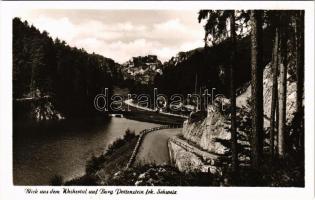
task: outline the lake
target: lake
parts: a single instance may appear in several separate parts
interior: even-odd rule
[[[85,162],[93,155],[100,155],[107,147],[111,143],[124,134],[126,129],[129,128],[137,133],[143,129],[159,126],[158,124],[143,122],[122,118],[112,118],[108,120],[93,119],[67,120],[60,122],[36,124],[22,123],[15,122],[13,134],[13,180],[15,185],[48,185],[52,176],[57,175],[61,175],[66,180],[83,175],[85,171]]]

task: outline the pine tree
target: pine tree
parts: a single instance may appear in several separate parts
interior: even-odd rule
[[[235,62],[236,54],[236,40],[235,19],[235,11],[233,10],[234,11],[230,11],[230,28],[231,34],[232,48],[232,52],[230,70],[230,89],[231,109],[231,128],[232,158],[232,168],[233,172],[237,172],[238,170],[238,156],[237,141],[236,120],[236,108],[235,79],[235,66],[236,60]]]
[[[279,55],[278,57],[279,51],[279,33],[278,28],[275,28],[275,33],[273,50],[272,57],[272,78],[273,82],[272,89],[271,111],[270,124],[270,152],[272,159],[274,155],[274,147],[275,129],[276,125],[275,118],[277,104],[278,90],[278,70],[279,60],[278,62]]]
[[[251,85],[251,92],[252,112],[251,110],[252,116],[252,144],[251,142],[252,148],[252,164],[254,168],[259,168],[262,159],[263,147],[263,85],[262,46],[262,11],[253,10],[255,11],[251,11],[250,17],[251,21],[251,69],[252,76]]]
[[[287,57],[287,49],[288,35],[287,37],[288,31],[285,29],[288,25],[288,16],[284,13],[282,14],[281,15],[280,21],[281,29],[281,50],[282,64],[280,65],[280,69],[279,96],[279,118],[278,139],[278,153],[280,158],[284,158],[286,151],[285,147],[286,141],[286,98],[287,88],[287,66],[288,62]]]
[[[304,114],[303,108],[304,78],[304,11],[297,11],[296,14],[295,19],[296,17],[295,33],[296,39],[295,37],[296,45],[296,71],[297,87],[296,106],[298,118],[298,121],[302,122],[303,118],[303,112]],[[300,130],[298,142],[299,147],[303,147],[304,145],[304,130]]]

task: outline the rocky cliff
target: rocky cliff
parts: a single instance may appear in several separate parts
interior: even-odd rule
[[[269,122],[271,110],[272,87],[272,78],[271,67],[269,63],[264,70],[263,79],[263,91],[264,101],[263,99],[264,107],[265,123],[264,127],[267,128],[269,127]],[[287,113],[287,124],[288,124],[292,121],[293,117],[293,115],[296,111],[296,101],[295,103],[296,95],[296,81],[293,81],[293,76],[289,73],[287,73],[287,106],[286,111],[287,109],[286,115]],[[240,95],[236,98],[236,103],[237,107],[246,109],[246,110],[250,111],[250,107],[248,103],[249,98],[250,100],[251,94],[251,87],[250,85],[246,88],[245,92]],[[278,85],[279,88],[279,83]],[[279,82],[279,78],[278,81]]]
[[[66,118],[58,111],[54,108],[53,104],[49,101],[46,102],[40,105],[38,105],[31,111],[31,115],[34,120],[39,121],[56,120],[61,120]]]
[[[207,117],[203,120],[191,123],[187,119],[184,123],[182,131],[182,136],[171,138],[168,142],[170,156],[173,164],[181,171],[208,171],[211,173],[217,173],[222,171],[222,160],[226,160],[230,151],[228,146],[231,135],[229,131],[230,123],[226,116],[216,106],[212,105],[208,107]],[[271,69],[270,65],[267,65],[264,71],[263,80],[264,109],[265,121],[264,125],[267,129],[270,125],[269,121],[271,109],[272,77]],[[293,79],[290,74],[288,74],[287,93],[287,123],[291,122],[295,111],[296,83]],[[241,108],[247,112],[250,112],[250,107],[248,103],[251,95],[251,87],[247,86],[237,98],[237,107]],[[244,141],[238,141],[247,151],[249,148],[248,136]],[[248,155],[240,154],[239,159],[245,164],[249,159]],[[242,138],[246,138],[242,132],[240,131]]]
[[[190,122],[190,120],[185,120],[182,131],[182,136],[174,137],[169,140],[169,146],[170,156],[173,163],[180,171],[198,171],[214,173],[221,173],[222,171],[221,167],[218,167],[221,165],[221,161],[226,159],[230,151],[228,147],[223,145],[224,141],[230,140],[231,136],[230,132],[228,130],[229,126],[228,122],[222,113],[215,106],[211,105],[208,109],[208,113],[207,117],[203,120],[196,122]]]
[[[60,112],[56,109],[52,102],[52,100],[50,96],[40,96],[36,97],[32,97],[16,99],[13,102],[13,115],[14,119],[19,120],[30,120],[40,122],[40,121],[61,120],[65,119],[65,116]]]
[[[227,130],[229,126],[227,121],[221,112],[212,105],[208,109],[208,113],[207,117],[203,120],[198,122],[192,123],[188,120],[184,122],[182,134],[185,139],[192,142],[202,149],[209,152],[222,155],[228,153],[228,148],[222,145],[218,140],[229,140],[231,136]]]

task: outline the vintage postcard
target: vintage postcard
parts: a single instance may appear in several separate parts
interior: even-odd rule
[[[189,199],[193,198],[250,199],[254,198],[265,199],[314,199],[314,7],[313,2],[192,2],[188,1],[168,2],[21,2],[1,2],[1,128],[1,199]]]

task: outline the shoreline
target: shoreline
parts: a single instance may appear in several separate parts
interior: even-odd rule
[[[151,109],[147,108],[143,108],[135,105],[129,102],[125,101],[123,105],[127,107],[131,110],[129,111],[120,112],[119,114],[123,114],[123,117],[127,119],[138,120],[136,121],[155,123],[163,125],[182,125],[183,123],[187,118],[187,117],[180,115],[162,112],[157,112]]]
[[[127,112],[129,113],[124,113],[124,117],[127,119],[135,120],[143,122],[154,123],[155,123],[163,125],[182,125],[185,119],[180,118],[171,116],[167,116],[159,114],[160,113],[142,112]]]

